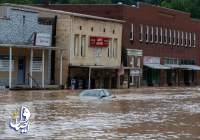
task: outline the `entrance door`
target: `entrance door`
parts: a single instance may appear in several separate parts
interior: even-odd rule
[[[18,84],[25,84],[25,57],[23,56],[19,56],[18,61]]]

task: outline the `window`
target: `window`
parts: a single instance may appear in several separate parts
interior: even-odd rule
[[[6,56],[1,55],[3,56],[0,56],[0,71],[9,71],[9,56],[5,55]],[[12,71],[14,71],[14,60],[12,55],[12,63],[11,61],[12,65],[11,63]]]
[[[82,35],[81,38],[81,56],[84,57],[86,56],[86,35]]]
[[[130,40],[133,41],[133,24],[131,24],[131,29],[130,36]]]
[[[168,35],[167,37],[168,33],[166,28],[165,28],[164,41],[165,44],[167,44],[167,43],[168,37],[167,39]]]
[[[41,72],[42,70],[42,57],[33,57],[32,66],[32,71],[35,72]]]
[[[192,45],[192,35],[193,34],[189,33],[189,47],[193,46]]]
[[[74,56],[79,56],[79,35],[77,33],[74,37]]]
[[[194,44],[193,47],[196,47],[196,33],[194,33],[193,36],[193,40]]]
[[[154,39],[154,34],[153,25],[151,28],[150,41],[152,44]]]
[[[185,32],[185,46],[188,46],[188,34],[189,33]]]
[[[117,58],[118,54],[117,56],[118,50],[118,39],[115,38],[113,42],[113,57],[116,58]]]
[[[181,32],[181,46],[185,45],[184,44],[184,34],[185,33]]]
[[[172,31],[173,30],[169,29],[169,44],[172,44]]]
[[[108,52],[108,57],[112,57],[112,39],[109,39],[109,43]]]
[[[145,36],[146,42],[149,42],[149,26],[146,26],[146,36],[145,34],[146,38]]]
[[[180,45],[180,31],[177,31],[177,36],[176,41],[177,39],[176,44],[179,45]]]
[[[174,30],[173,33],[173,45],[176,45],[176,30]]]
[[[143,25],[140,25],[140,41],[143,41]]]
[[[158,38],[159,34],[159,31],[157,26],[156,28],[155,41],[155,43],[158,43],[159,36]]]
[[[162,43],[163,41],[163,30],[161,26],[160,29],[159,42]]]

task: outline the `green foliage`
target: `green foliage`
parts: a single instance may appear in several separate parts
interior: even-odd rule
[[[22,4],[29,4],[33,3],[33,0],[0,0],[0,3],[9,3]]]
[[[191,16],[195,18],[200,18],[200,1],[198,0],[165,0],[161,2],[161,6],[173,9],[187,12],[191,13]]]

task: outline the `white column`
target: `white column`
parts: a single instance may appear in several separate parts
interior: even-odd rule
[[[91,81],[91,68],[89,66],[89,75],[88,79],[89,77],[88,81],[89,79],[88,84],[88,89],[90,89]]]
[[[45,75],[44,77],[45,73],[44,71],[45,71],[44,67],[45,63],[44,64],[45,58],[45,50],[43,48],[42,53],[42,88],[44,88],[45,82],[44,84],[45,80],[44,82],[45,78],[44,80]]]
[[[31,48],[30,57],[29,71],[29,85],[32,89],[32,73],[33,59],[33,48]]]
[[[12,86],[12,47],[9,47],[9,88],[13,87]]]
[[[63,78],[62,80],[63,76],[63,50],[60,50],[60,85],[64,84],[62,82]]]

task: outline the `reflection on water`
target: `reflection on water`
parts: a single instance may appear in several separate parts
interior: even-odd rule
[[[83,100],[78,98],[80,97],[61,91],[62,92],[54,91],[20,91],[14,92],[0,93],[0,139],[11,139],[15,138],[24,139],[64,139],[85,140],[96,139],[103,140],[107,139],[114,140],[130,140],[137,139],[135,140],[152,139],[160,140],[167,139],[179,139],[183,140],[192,139],[200,139],[200,94],[198,90],[190,89],[188,90],[183,90],[179,91],[175,90],[159,92],[160,91],[149,93],[127,93],[116,95],[117,98],[110,100]],[[29,121],[30,128],[28,133],[23,135],[9,128],[9,122],[14,108],[24,106],[28,108],[31,113],[31,117]]]

